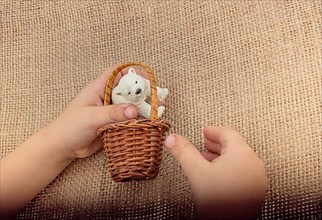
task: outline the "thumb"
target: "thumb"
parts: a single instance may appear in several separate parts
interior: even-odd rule
[[[203,168],[208,165],[209,162],[205,159],[197,149],[185,138],[181,136],[176,134],[171,134],[173,135],[168,136],[165,141],[165,145],[180,164],[182,167],[185,173],[188,177],[190,180],[190,177],[194,178],[196,174],[198,175]]]
[[[100,106],[90,107],[93,108],[91,119],[93,123],[95,123],[94,127],[97,128],[101,127],[108,124],[111,124],[128,120],[136,118],[138,116],[138,112],[137,108],[133,105],[125,104],[115,104],[117,105]]]

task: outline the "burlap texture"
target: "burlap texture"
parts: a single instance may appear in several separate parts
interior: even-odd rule
[[[321,3],[317,1],[215,1],[211,0],[197,1],[81,1],[2,1],[0,5],[1,25],[1,111],[0,115],[1,147],[1,158],[9,153],[32,134],[55,118],[90,80],[98,76],[105,67],[125,61],[142,61],[148,63],[155,72],[160,85],[168,87],[171,93],[167,103],[165,118],[173,125],[172,132],[177,132],[189,138],[199,149],[203,148],[202,127],[206,125],[229,125],[244,135],[248,142],[265,162],[270,183],[265,204],[260,219],[275,219],[280,218],[317,219],[322,216],[319,202],[321,191],[321,104],[320,100],[321,78]],[[126,183],[113,183],[107,171],[105,159],[102,151],[92,157],[74,162],[49,186],[38,195],[17,218],[24,219],[83,219],[88,218],[101,219],[105,218],[126,219],[191,219],[194,214],[189,185],[180,167],[169,153],[165,152],[160,173],[156,180]]]

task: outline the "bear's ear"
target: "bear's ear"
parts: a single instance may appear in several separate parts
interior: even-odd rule
[[[135,74],[137,73],[135,71],[134,68],[131,68],[128,70],[128,73]]]

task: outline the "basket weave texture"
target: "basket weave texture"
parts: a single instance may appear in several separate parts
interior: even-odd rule
[[[129,63],[122,64],[114,70],[106,86],[104,105],[109,105],[110,103],[111,92],[113,88],[115,78],[120,71],[125,68],[131,66],[139,66],[143,68],[149,76],[151,88],[151,110],[150,119],[137,119],[106,125],[99,129],[101,136],[102,143],[106,153],[106,157],[108,164],[108,169],[113,180],[117,182],[124,181],[139,180],[154,179],[158,174],[162,156],[162,149],[164,144],[165,134],[170,130],[170,123],[158,118],[158,103],[156,85],[156,80],[149,66],[141,62],[131,62]]]

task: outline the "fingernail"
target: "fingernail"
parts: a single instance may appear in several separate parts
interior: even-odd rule
[[[174,147],[175,145],[176,139],[175,135],[170,135],[166,138],[165,142],[165,146],[170,149]]]
[[[129,106],[125,108],[123,113],[126,118],[128,119],[132,119],[136,117],[136,115],[135,108],[133,106]]]

